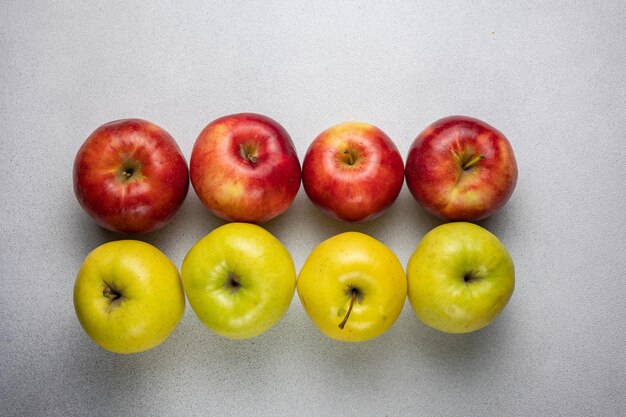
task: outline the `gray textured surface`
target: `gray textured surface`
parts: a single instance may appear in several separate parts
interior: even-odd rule
[[[626,303],[626,215],[626,183],[623,171],[626,158],[626,2],[613,0],[600,2],[395,1],[391,2],[242,2],[154,2],[150,5],[122,2],[2,2],[0,9],[0,192],[0,415],[170,415],[433,416],[502,415],[605,416],[626,415]],[[158,348],[137,356],[116,356],[96,347],[83,333],[74,315],[71,297],[74,276],[84,256],[94,247],[118,236],[99,229],[79,208],[71,189],[71,168],[74,154],[87,135],[103,122],[124,117],[142,117],[161,125],[176,138],[188,159],[199,130],[216,117],[239,111],[256,111],[277,119],[291,133],[301,157],[316,134],[336,123],[355,119],[375,124],[394,138],[404,157],[414,136],[429,123],[448,114],[470,114],[495,125],[510,138],[518,158],[520,177],[514,196],[500,213],[482,224],[500,237],[516,261],[517,287],[509,306],[491,327],[467,336],[442,335],[420,324],[407,304],[394,328],[369,344],[343,344],[323,338],[309,322],[297,298],[278,327],[251,341],[228,341],[206,332],[189,307],[174,335]],[[365,231],[390,246],[405,265],[418,240],[439,222],[419,209],[405,187],[393,208],[381,219],[360,226],[331,222],[310,205],[302,189],[289,213],[265,225],[291,249],[298,270],[313,247],[325,238],[348,229]],[[142,238],[163,250],[178,266],[193,243],[221,222],[208,214],[192,191],[170,227]]]

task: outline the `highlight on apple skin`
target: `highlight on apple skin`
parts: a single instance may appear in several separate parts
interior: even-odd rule
[[[140,119],[123,119],[106,123],[95,130],[85,141],[76,154],[73,167],[73,184],[76,197],[83,209],[102,227],[120,233],[143,233],[158,230],[170,222],[186,198],[189,186],[189,173],[186,161],[177,144],[170,134],[158,126],[148,121]]]
[[[202,203],[215,215],[228,221],[258,223],[264,223],[284,213],[291,205],[296,196],[301,184],[301,167],[293,142],[287,131],[276,121],[263,115],[251,113],[240,113],[221,117],[208,124],[199,135],[195,142],[190,159],[190,174],[192,186]]]
[[[499,130],[480,120],[465,116],[451,116],[436,121],[421,132],[412,143],[406,161],[405,174],[408,188],[418,203],[427,211],[436,216],[449,221],[477,221],[491,216],[503,207],[511,196],[517,183],[518,171],[516,160],[510,142]]]
[[[402,158],[395,144],[382,130],[370,124],[359,122],[347,122],[330,127],[318,135],[310,145],[304,158],[302,170],[303,187],[311,202],[330,217],[347,222],[359,222],[371,220],[383,214],[396,200],[404,182],[404,166]]]

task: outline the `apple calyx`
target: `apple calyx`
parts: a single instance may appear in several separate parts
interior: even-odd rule
[[[230,293],[233,294],[239,291],[242,286],[241,283],[240,277],[235,274],[231,272],[229,272],[226,279],[225,288],[229,289]]]
[[[343,330],[348,320],[352,310],[355,301],[361,302],[362,298],[361,292],[357,288],[351,287],[345,292],[350,295],[350,303],[347,312],[342,321],[338,324],[339,329]]]
[[[481,154],[482,155],[474,156],[470,156],[462,159],[462,168],[465,172],[466,171],[470,169],[485,158],[485,156]]]
[[[240,154],[244,160],[249,161],[252,165],[256,163],[258,159],[258,147],[251,143],[241,143],[239,147]]]

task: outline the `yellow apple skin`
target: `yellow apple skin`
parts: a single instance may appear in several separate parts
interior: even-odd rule
[[[290,254],[280,241],[262,227],[246,223],[229,223],[215,229],[196,243],[187,254],[183,262],[181,271],[184,289],[191,306],[198,317],[208,329],[221,336],[231,339],[246,339],[258,336],[270,329],[285,315],[291,303],[295,290],[296,274],[294,265]]]
[[[305,310],[316,327],[326,336],[340,341],[359,342],[373,339],[383,334],[394,324],[403,308],[406,299],[407,287],[406,277],[401,263],[392,251],[381,242],[365,234],[358,232],[345,232],[332,237],[321,243],[314,249],[305,262],[298,277],[297,286],[298,295]],[[358,297],[343,328],[339,326],[347,315],[352,299],[352,289],[358,290]]]
[[[515,275],[513,262],[507,250],[497,237],[485,229],[475,224],[464,222],[454,222],[438,226],[425,235],[410,258],[407,266],[408,298],[418,318],[428,326],[447,333],[468,333],[486,327],[499,315],[508,302],[514,290]]]
[[[106,243],[98,247],[87,255],[78,273],[75,283],[73,297],[76,314],[83,329],[94,342],[106,350],[116,353],[125,354],[142,352],[157,346],[167,339],[183,317],[185,306],[185,299],[179,273],[175,265],[158,249],[147,243],[134,240],[121,240]]]

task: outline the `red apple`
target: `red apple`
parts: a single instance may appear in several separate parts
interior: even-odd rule
[[[166,131],[152,123],[139,119],[126,119],[109,122],[99,127],[89,136],[78,151],[74,161],[73,174],[74,192],[79,202],[84,209],[100,226],[113,231],[125,233],[138,233],[154,231],[164,226],[170,221],[185,199],[189,186],[189,179],[187,163],[174,139]]]
[[[303,186],[310,200],[325,213],[334,218],[350,222],[371,220],[380,215],[396,200],[404,181],[404,169],[402,157],[392,140],[380,129],[370,124],[357,122],[347,122],[329,128],[316,137],[309,147],[303,162]]]
[[[250,113],[242,113],[221,117],[208,124],[201,132],[194,145],[190,161],[190,176],[193,187],[200,200],[214,215],[230,221],[261,223],[269,220],[285,212],[292,203],[300,187],[301,177],[301,169],[294,145],[287,131],[277,122],[262,115]]]
[[[508,201],[516,185],[518,172],[513,150],[507,138],[498,130],[482,121],[467,116],[452,116],[436,121],[420,133],[411,145],[406,162],[406,174],[407,185],[415,199],[429,212],[445,220],[460,221],[477,221],[492,215]]]

